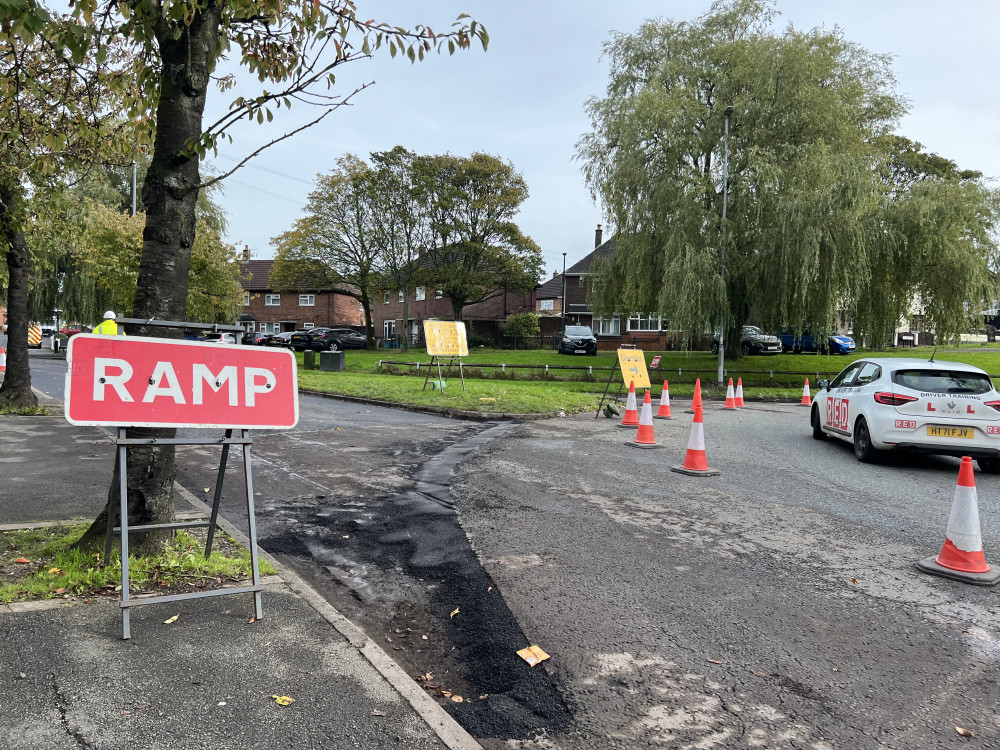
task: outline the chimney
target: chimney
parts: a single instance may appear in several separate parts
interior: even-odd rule
[[[601,224],[598,224],[595,233],[595,248],[599,247],[602,243],[602,236],[603,232]]]
[[[247,245],[246,244],[243,250],[243,261],[247,263],[250,259],[250,253],[249,246]]]

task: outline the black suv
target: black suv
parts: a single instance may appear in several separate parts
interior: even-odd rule
[[[560,354],[587,354],[596,357],[597,351],[597,340],[590,327],[586,326],[567,326],[560,335],[556,337],[554,347]]]

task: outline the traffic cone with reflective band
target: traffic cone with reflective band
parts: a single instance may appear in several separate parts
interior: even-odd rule
[[[671,467],[671,471],[694,476],[707,476],[720,475],[719,471],[708,468],[705,444],[703,422],[703,410],[700,400],[700,378],[696,383],[696,395],[698,399],[695,404],[695,411],[686,455],[683,464],[678,467]]]
[[[685,413],[694,414],[696,410],[702,407],[701,389],[700,382],[700,378],[697,378],[692,401],[691,408],[685,411]]]
[[[663,448],[655,442],[650,391],[646,389],[637,432],[634,441],[628,444],[634,447],[645,448]]]
[[[806,377],[802,397],[799,406],[811,406],[811,399],[809,385],[809,381]]]
[[[634,381],[630,381],[629,391],[626,404],[626,410],[622,420],[618,427],[636,427],[639,423],[635,392]]]
[[[670,404],[668,381],[664,380],[657,414],[653,416],[656,419],[672,419]]]
[[[740,376],[738,380],[735,393],[735,404],[737,408],[742,408],[745,406],[743,398],[742,378]]]
[[[983,586],[995,585],[1000,579],[1000,571],[993,571],[985,560],[982,543],[977,495],[971,457],[963,457],[961,463],[952,507],[946,531],[946,539],[941,551],[936,558],[927,558],[917,563],[917,568],[925,572]]]
[[[0,346],[0,372],[5,372],[6,368],[6,358],[5,347]]]
[[[729,378],[724,409],[734,410],[737,408],[735,398],[734,387],[732,378]]]

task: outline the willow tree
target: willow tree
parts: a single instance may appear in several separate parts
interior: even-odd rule
[[[872,173],[883,159],[879,143],[904,109],[896,94],[889,57],[873,54],[846,40],[838,30],[773,30],[774,6],[762,0],[719,1],[697,22],[647,21],[633,34],[615,34],[604,47],[611,69],[606,95],[588,102],[593,129],[577,146],[591,192],[603,202],[616,231],[616,253],[598,268],[591,303],[601,313],[653,312],[690,337],[724,324],[729,355],[738,353],[738,328],[751,317],[765,327],[787,323],[827,327],[846,301],[854,299],[876,270],[872,262],[884,240],[879,221],[883,195]],[[722,220],[726,108],[730,107],[727,220]]]
[[[318,114],[272,140],[262,149],[322,120],[358,92],[338,92],[335,73],[340,66],[371,56],[379,48],[415,61],[430,52],[468,48],[475,39],[487,45],[486,30],[463,14],[446,33],[438,34],[426,25],[411,31],[359,15],[354,0],[78,0],[72,5],[77,43],[87,45],[97,60],[106,58],[110,41],[125,38],[140,48],[127,58],[132,74],[120,87],[133,106],[124,108],[121,115],[141,128],[151,146],[151,159],[141,195],[146,221],[132,314],[143,319],[185,320],[191,254],[197,234],[196,206],[199,190],[240,168],[262,148],[249,154],[225,174],[203,180],[199,161],[241,123],[264,123],[294,103],[318,106]],[[137,523],[163,523],[173,519],[174,452],[171,446],[132,450],[127,468],[129,515]],[[24,30],[43,29],[51,14],[32,2],[0,6],[0,25],[18,24]],[[214,121],[205,122],[205,105],[214,79],[224,91],[241,91]],[[79,543],[84,547],[99,546],[107,508]],[[170,534],[154,531],[138,542],[137,553],[158,549]],[[231,56],[239,71],[223,76],[217,71],[222,60]],[[172,436],[173,430],[145,432],[141,436]],[[150,332],[142,327],[128,332],[142,336]]]

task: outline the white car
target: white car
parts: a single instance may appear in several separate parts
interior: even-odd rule
[[[204,341],[207,343],[224,344],[235,345],[237,342],[234,334],[222,332],[206,333]]]
[[[852,443],[857,458],[864,463],[876,460],[880,452],[892,450],[976,458],[981,471],[1000,474],[1000,396],[987,373],[973,366],[954,362],[913,359],[880,358],[857,360],[844,369],[832,382],[821,380],[811,406],[812,436],[819,441],[831,435]]]

